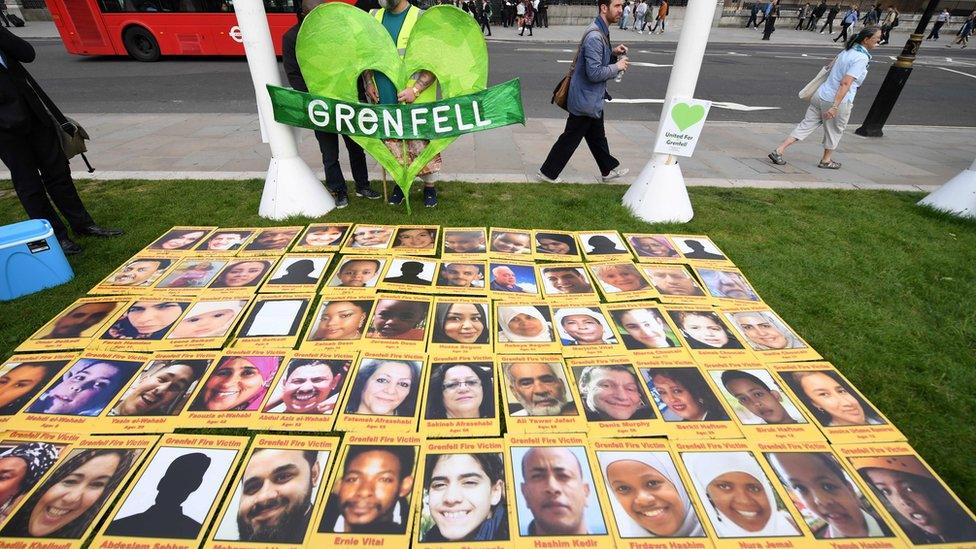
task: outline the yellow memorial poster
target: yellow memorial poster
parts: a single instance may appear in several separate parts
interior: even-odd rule
[[[496,301],[524,302],[541,299],[541,286],[533,263],[504,260],[491,260],[488,264],[486,278],[490,297]]]
[[[425,389],[419,432],[428,438],[475,436],[499,436],[501,404],[497,401],[498,383],[490,354],[479,358],[471,357],[453,360],[431,358],[424,385]]]
[[[762,301],[758,294],[739,269],[732,267],[717,267],[697,265],[692,265],[693,270],[701,281],[707,293],[721,306],[735,306],[745,304],[758,304]]]
[[[358,348],[361,339],[367,328],[367,322],[375,305],[375,297],[349,299],[339,298],[330,298],[323,296],[317,307],[316,313],[312,317],[304,339],[300,346],[302,350],[311,352],[322,351],[333,352],[343,350],[352,350]]]
[[[427,352],[432,356],[445,358],[449,357],[458,359],[476,356],[486,356],[491,360],[494,326],[491,316],[491,302],[487,299],[455,297],[436,297],[433,304],[433,326],[430,332]]]
[[[608,230],[606,231],[580,231],[576,234],[586,261],[594,262],[616,260],[632,260],[632,254],[617,231]]]
[[[389,252],[389,248],[391,244],[393,235],[397,227],[390,225],[380,225],[358,224],[350,230],[350,235],[346,240],[340,250],[342,254],[384,254]]]
[[[309,225],[301,235],[290,251],[295,252],[336,252],[340,250],[344,242],[349,235],[352,224],[348,223],[320,223]]]
[[[532,261],[532,230],[492,227],[489,231],[488,242],[488,254],[492,259],[517,260]]]
[[[397,294],[386,294],[377,300],[364,337],[363,349],[374,350],[410,352],[424,352],[429,331],[432,306],[432,298]]]
[[[677,335],[678,330],[673,326],[661,307],[653,302],[637,302],[605,305],[604,309],[613,321],[612,323],[624,348],[636,358],[643,360],[667,360],[691,362],[692,358],[688,349]]]
[[[650,300],[658,298],[658,293],[635,263],[629,260],[619,261],[602,261],[598,263],[588,263],[587,267],[605,300],[609,302]]]
[[[59,353],[12,355],[0,365],[0,379],[3,383],[0,387],[0,431],[4,430],[18,412],[60,374],[69,363],[78,357],[79,353],[73,352]]]
[[[500,376],[501,391],[504,395],[505,415],[507,432],[520,434],[539,433],[581,433],[587,430],[585,418],[570,386],[570,377],[560,355],[495,355],[496,371]]]
[[[706,380],[705,375],[697,366],[690,362],[684,363],[666,360],[654,361],[640,360],[637,364],[639,372],[664,423],[662,429],[670,439],[697,440],[739,438],[743,436],[738,426],[731,418],[731,413]]]
[[[553,305],[579,303],[599,301],[599,295],[586,270],[583,263],[557,263],[537,265],[538,278],[542,283],[542,292],[545,299]]]
[[[663,434],[662,423],[650,402],[645,383],[641,379],[629,357],[623,356],[608,356],[604,357],[568,359],[567,365],[573,379],[573,392],[583,408],[589,432],[595,436],[616,437]]]
[[[483,260],[487,258],[487,234],[484,227],[449,227],[443,229],[443,237],[441,247],[441,257],[445,260],[455,261],[476,260]]]
[[[562,346],[562,353],[564,357],[573,357],[604,356],[623,353],[624,350],[617,336],[610,326],[612,322],[606,312],[599,304],[595,303],[553,307],[553,323]]]
[[[665,263],[665,262],[684,261],[672,242],[668,239],[667,235],[661,234],[635,233],[624,233],[623,236],[626,243],[634,255],[638,262],[656,262]]]
[[[464,295],[477,296],[486,296],[489,292],[487,285],[487,262],[480,260],[459,260],[451,259],[437,262],[437,269],[433,287],[429,291],[436,294],[456,296]]]
[[[285,253],[296,239],[304,228],[303,226],[285,226],[283,227],[270,227],[259,229],[253,239],[243,246],[237,255],[239,256],[262,255],[280,255]]]
[[[398,255],[433,256],[437,254],[438,235],[440,227],[436,225],[400,225],[395,231],[391,246],[391,252]]]
[[[194,253],[201,256],[228,257],[235,255],[248,244],[258,231],[260,229],[254,227],[236,228],[227,228],[221,227],[214,231],[205,238],[193,249]]]
[[[129,259],[94,287],[88,294],[133,295],[139,295],[149,292],[151,287],[171,269],[178,262],[176,258],[166,257],[161,254],[149,254],[141,253]]]
[[[338,405],[349,384],[348,379],[357,355],[355,351],[335,352],[306,352],[296,351],[288,355],[270,394],[253,426],[259,428],[277,431],[328,431],[332,429],[338,410]]]
[[[400,351],[378,351],[370,349],[361,352],[357,365],[346,384],[350,386],[343,401],[335,428],[342,431],[361,432],[416,433],[422,391],[420,381],[423,377],[426,355],[422,353],[407,353]]]
[[[250,426],[255,419],[284,360],[285,351],[242,351],[228,350],[223,353],[205,377],[185,411],[179,417],[181,427],[244,428]]]
[[[236,332],[231,347],[238,349],[244,348],[259,349],[291,349],[296,346],[301,330],[311,309],[311,305],[315,298],[313,294],[261,294],[255,297]]]
[[[823,358],[804,339],[774,312],[766,307],[738,306],[740,307],[724,307],[720,310],[732,327],[750,347],[754,355],[764,362],[784,362],[818,360]]]
[[[662,303],[669,304],[679,304],[706,307],[710,307],[714,302],[713,298],[705,292],[701,284],[692,273],[688,265],[676,262],[667,264],[657,263],[644,263],[640,265],[641,269],[654,286]]]
[[[274,269],[258,290],[259,293],[316,293],[325,276],[332,261],[335,256],[331,254],[298,254],[294,253],[283,255]]]
[[[169,257],[177,257],[189,253],[200,243],[214,231],[218,228],[214,226],[174,226],[150,244],[140,252]]]
[[[731,329],[718,311],[710,308],[674,305],[663,307],[675,327],[678,335],[682,340],[696,362],[704,364],[716,362],[724,363],[729,362],[754,360],[753,354]]]
[[[573,233],[564,231],[542,230],[533,230],[533,255],[535,260],[544,262],[549,261],[581,261],[581,256],[579,246]]]
[[[127,297],[89,297],[79,299],[63,310],[16,348],[17,352],[32,351],[63,351],[87,348],[94,337],[100,333],[102,327],[128,305],[131,300]]]

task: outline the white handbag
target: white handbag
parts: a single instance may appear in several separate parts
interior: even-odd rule
[[[821,85],[825,82],[836,59],[836,57],[829,63],[820,69],[816,76],[801,89],[798,93],[798,97],[803,100],[809,102]]]

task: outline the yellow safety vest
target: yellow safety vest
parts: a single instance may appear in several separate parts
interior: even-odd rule
[[[406,16],[397,38],[396,46],[401,59],[404,57],[410,34],[420,15],[422,10],[411,4],[408,8]],[[421,93],[414,102],[421,103],[432,102],[436,101],[436,83]],[[380,8],[373,13],[375,18],[382,26],[383,16],[386,9]],[[407,87],[413,86],[416,82],[416,73],[407,81]]]

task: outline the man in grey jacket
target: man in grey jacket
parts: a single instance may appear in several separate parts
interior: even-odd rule
[[[609,37],[609,26],[619,21],[622,15],[622,0],[598,0],[599,15],[585,30],[580,53],[571,79],[567,103],[569,114],[564,131],[554,144],[542,166],[536,174],[539,179],[546,182],[559,182],[558,177],[582,140],[585,140],[597,163],[604,181],[609,181],[626,174],[629,170],[619,168],[620,162],[610,154],[604,126],[604,99],[611,99],[607,92],[607,81],[614,78],[630,66],[626,57],[616,58],[627,54],[627,47],[621,44],[611,51]]]

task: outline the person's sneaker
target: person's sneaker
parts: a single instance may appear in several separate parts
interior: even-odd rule
[[[435,207],[437,204],[437,195],[436,188],[432,187],[425,187],[423,191],[424,199],[424,205],[429,208]]]
[[[349,205],[348,196],[347,192],[344,190],[339,190],[334,193],[336,208],[341,209],[345,208]]]
[[[551,178],[547,176],[539,169],[536,173],[535,176],[538,181],[546,183],[560,183],[562,182],[560,178]]]
[[[405,197],[403,191],[399,186],[395,186],[393,192],[389,197],[388,201],[388,205],[399,205],[403,202]]]
[[[368,186],[361,187],[357,187],[356,192],[356,197],[364,198],[372,200],[381,198],[382,194],[374,190]]]
[[[629,169],[625,168],[615,168],[606,175],[602,177],[602,181],[607,182],[619,178],[629,173]]]

